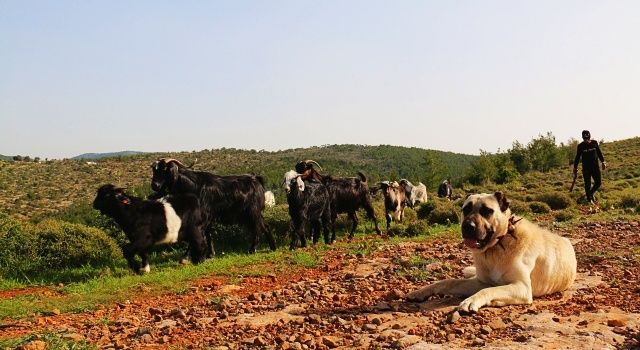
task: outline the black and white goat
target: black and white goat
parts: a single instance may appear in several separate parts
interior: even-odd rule
[[[123,189],[107,183],[99,188],[92,206],[103,214],[113,218],[124,231],[130,242],[123,247],[123,254],[127,260],[129,267],[136,272],[149,272],[148,253],[153,245],[183,241],[188,242],[192,262],[197,264],[203,260],[205,245],[203,233],[203,222],[198,198],[192,194],[169,196],[156,200],[145,200],[135,197],[126,195]],[[142,262],[142,269],[135,259],[135,255],[140,255]]]
[[[446,198],[450,200],[452,199],[452,186],[449,179],[446,179],[439,185],[438,190],[438,197],[442,198]]]
[[[387,223],[387,232],[390,232],[390,227],[391,221],[402,222],[404,215],[404,210],[407,204],[407,199],[405,190],[398,182],[382,181],[375,187],[371,189],[374,194],[378,190],[382,190],[385,207],[385,215]]]
[[[420,182],[416,185],[414,185],[409,181],[405,179],[400,179],[399,184],[405,191],[408,206],[412,208],[416,205],[420,203],[424,203],[428,200],[426,186]]]
[[[160,159],[152,164],[153,175],[152,182],[152,189],[160,194],[181,194],[190,193],[198,196],[202,210],[205,226],[205,233],[208,245],[208,255],[214,255],[215,253],[209,226],[214,222],[225,224],[237,224],[246,228],[252,234],[249,253],[255,253],[259,237],[265,234],[271,249],[276,250],[275,240],[265,224],[262,212],[265,206],[264,179],[260,176],[250,174],[229,176],[221,176],[202,171],[194,171],[175,159]]]
[[[381,234],[372,204],[372,199],[369,190],[366,177],[362,172],[358,172],[358,177],[342,178],[322,175],[312,167],[315,164],[321,169],[318,163],[312,160],[305,160],[297,163],[295,168],[303,180],[314,180],[324,184],[329,191],[331,203],[332,229],[332,234],[335,238],[335,222],[339,213],[347,213],[352,221],[352,226],[349,235],[350,240],[353,236],[358,223],[357,212],[361,207],[365,210],[367,215],[374,223],[376,233]]]
[[[331,244],[335,239],[335,233],[329,238],[329,233],[331,226],[331,216],[330,195],[325,185],[319,182],[312,181],[306,183],[301,179],[301,175],[292,170],[284,174],[283,184],[286,194],[288,205],[289,214],[292,221],[292,240],[290,245],[290,249],[296,249],[298,239],[302,248],[306,246],[305,228],[308,222],[311,228],[311,235],[314,245],[318,241],[320,230],[322,226],[325,244]]]

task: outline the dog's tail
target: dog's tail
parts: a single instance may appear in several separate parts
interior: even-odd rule
[[[464,278],[468,279],[476,276],[476,270],[475,266],[471,266],[464,268],[463,271]]]

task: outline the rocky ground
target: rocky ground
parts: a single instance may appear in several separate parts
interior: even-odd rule
[[[418,287],[445,278],[462,277],[461,269],[471,264],[471,257],[459,240],[441,239],[421,243],[383,244],[375,247],[371,253],[337,250],[331,251],[319,268],[304,270],[294,276],[270,276],[262,278],[245,278],[232,284],[229,280],[213,277],[194,282],[186,293],[136,299],[83,314],[60,314],[6,324],[0,333],[13,336],[45,331],[60,334],[63,338],[89,342],[105,349],[153,348],[272,349],[392,348],[403,349],[459,349],[472,347],[517,349],[528,348],[553,349],[640,349],[640,222],[617,221],[579,224],[568,232],[559,232],[573,241],[578,257],[579,276],[572,290],[535,299],[533,305],[483,309],[477,314],[460,314],[454,310],[460,299],[449,297],[435,297],[423,303],[411,303],[404,300],[404,294]],[[23,348],[36,349],[43,345],[37,339]],[[362,247],[369,246],[365,239]]]

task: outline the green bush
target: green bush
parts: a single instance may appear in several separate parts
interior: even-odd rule
[[[566,209],[568,210],[563,210],[559,211],[554,215],[557,222],[564,222],[569,221],[577,217],[578,213],[575,211],[571,209]]]
[[[418,218],[421,219],[426,219],[429,215],[436,207],[436,202],[439,201],[434,199],[420,204],[419,205],[416,209],[416,213]]]
[[[8,225],[5,220],[0,226],[0,274],[13,277],[42,272],[48,270],[75,267],[86,265],[106,265],[121,257],[121,250],[117,243],[104,232],[98,229],[82,225],[49,219],[36,224],[12,221]]]
[[[511,199],[510,202],[509,208],[510,208],[512,213],[517,214],[524,214],[529,212],[530,208],[528,204],[519,200],[513,199]]]
[[[111,218],[101,213],[93,208],[91,203],[87,202],[83,202],[75,204],[60,211],[51,217],[51,218],[72,223],[80,224],[100,229],[105,232],[121,246],[128,243],[128,239],[117,223]]]
[[[572,202],[571,197],[567,194],[558,192],[548,192],[536,196],[534,200],[546,203],[551,209],[556,210],[561,209],[565,209],[571,206]]]
[[[457,224],[460,220],[459,213],[459,209],[450,202],[443,202],[430,212],[427,218],[427,222],[430,224]]]
[[[529,207],[531,211],[532,212],[538,214],[548,213],[551,212],[551,208],[547,203],[538,201],[534,201],[529,203]]]
[[[628,194],[626,194],[621,197],[620,202],[620,207],[625,208],[635,208],[639,206],[640,206],[640,199],[636,196]]]
[[[407,225],[405,232],[405,235],[410,236],[416,236],[426,234],[430,233],[429,232],[429,228],[428,223],[422,220],[417,220]]]

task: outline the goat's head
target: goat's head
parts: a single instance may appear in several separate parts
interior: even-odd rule
[[[163,158],[154,162],[151,166],[153,173],[152,181],[151,186],[154,191],[160,191],[174,184],[178,180],[179,172],[179,168],[186,168],[186,166],[179,161],[175,159],[169,158]]]
[[[304,182],[301,178],[301,175],[294,170],[291,170],[284,174],[284,177],[283,186],[287,194],[291,192],[292,188],[292,186],[297,186],[298,191],[303,192],[305,188],[305,186]]]
[[[98,210],[102,213],[108,213],[113,211],[113,209],[121,205],[126,205],[130,203],[129,197],[125,194],[124,189],[115,186],[111,184],[105,184],[98,189],[96,198],[93,203],[93,208]]]

